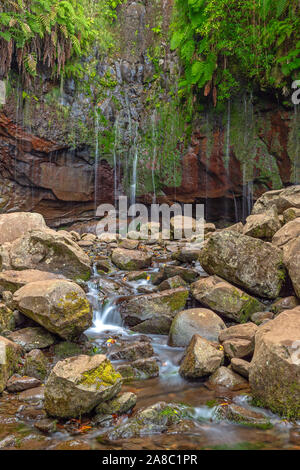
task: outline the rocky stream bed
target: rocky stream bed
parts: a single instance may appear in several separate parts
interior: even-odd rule
[[[163,240],[152,235],[147,240],[121,239],[114,234],[96,235],[47,229],[42,217],[31,212],[0,215],[0,350],[7,360],[0,363],[0,449],[272,449],[300,449],[300,282],[300,186],[265,194],[256,204],[245,225],[241,223],[218,231],[213,224],[206,224],[204,245],[195,240]]]

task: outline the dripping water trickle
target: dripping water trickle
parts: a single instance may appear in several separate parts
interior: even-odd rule
[[[98,189],[98,171],[99,151],[99,115],[96,109],[95,112],[95,166],[94,187],[94,199],[95,211],[97,207],[97,199],[98,193],[97,195]]]

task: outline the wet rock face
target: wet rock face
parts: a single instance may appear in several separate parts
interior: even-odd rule
[[[12,122],[15,118],[15,102],[8,103],[0,117],[0,206],[5,210],[32,210],[42,213],[51,227],[75,222],[80,219],[86,221],[95,216],[94,206],[95,188],[97,195],[97,205],[103,202],[114,203],[114,170],[101,154],[97,170],[92,156],[94,152],[82,138],[74,152],[67,141],[66,131],[55,113],[49,115],[44,104],[45,98],[43,94],[39,102],[39,110],[30,110],[32,131],[28,131]],[[127,2],[119,8],[118,29],[120,48],[117,58],[107,57],[97,63],[97,73],[103,78],[108,71],[117,82],[115,89],[109,91],[100,106],[105,118],[113,124],[118,119],[128,149],[129,139],[128,122],[130,118],[141,127],[148,116],[144,109],[144,101],[155,73],[155,64],[148,58],[153,42],[153,34],[149,25],[157,7],[164,27],[168,27],[171,15],[172,2]],[[195,202],[200,199],[209,201],[216,219],[222,216],[225,208],[229,207],[230,217],[235,217],[235,205],[240,203],[248,183],[243,176],[246,163],[240,157],[241,150],[239,143],[246,137],[242,135],[238,142],[231,142],[228,149],[226,141],[226,110],[223,121],[212,113],[208,127],[206,122],[195,123],[189,148],[182,156],[181,166],[182,182],[178,188],[166,187],[162,202]],[[253,154],[253,166],[249,184],[254,180],[254,197],[259,196],[266,187],[258,182],[261,175],[262,157],[269,152],[268,156],[277,162],[282,182],[286,184],[292,181],[292,160],[289,150],[289,139],[291,135],[292,114],[267,102],[263,111],[256,105],[253,110],[256,119],[263,122],[255,130],[253,141],[263,140],[263,153],[259,147]],[[69,129],[80,120],[89,130],[94,124],[88,116],[93,104],[90,97],[77,93],[75,81],[71,79],[65,82],[62,98],[65,107],[70,110]],[[169,51],[168,44],[163,43],[161,87],[178,80],[176,55]],[[47,94],[52,86],[45,80],[43,86]],[[141,200],[149,200],[149,193],[140,194]],[[119,102],[120,111],[116,110],[115,99]],[[124,183],[121,174],[120,188]],[[239,109],[245,109],[242,101]],[[228,169],[225,163],[229,156]]]
[[[223,231],[211,235],[211,237],[205,245],[200,255],[200,261],[202,266],[208,273],[217,275],[244,288],[255,295],[272,299],[274,299],[278,296],[285,278],[285,271],[283,267],[283,255],[282,250],[269,243],[231,231]]]
[[[299,338],[300,326],[300,308],[298,307],[292,310],[288,310],[278,315],[275,319],[260,327],[255,338],[255,349],[253,358],[250,366],[249,379],[252,393],[255,399],[260,406],[266,406],[274,412],[292,418],[299,419],[300,415],[300,342]]]

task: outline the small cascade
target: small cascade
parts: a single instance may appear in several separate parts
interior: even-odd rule
[[[99,155],[99,115],[96,109],[95,112],[95,164],[94,169],[95,167],[94,186],[94,199],[95,211],[97,208],[97,199],[98,193],[97,195],[98,189],[98,175]]]
[[[117,297],[112,295],[106,304],[102,304],[99,298],[99,293],[98,289],[97,284],[94,280],[100,277],[94,267],[94,275],[93,280],[88,282],[88,291],[87,296],[92,306],[94,315],[92,328],[90,330],[91,333],[100,333],[103,331],[122,331],[122,322],[121,318],[116,302]]]

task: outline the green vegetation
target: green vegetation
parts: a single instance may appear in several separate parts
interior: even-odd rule
[[[88,53],[96,42],[106,49],[112,46],[113,41],[107,30],[107,25],[114,21],[116,17],[116,8],[123,0],[22,0],[4,0],[0,8],[0,75],[7,76],[15,60],[18,71],[22,76],[25,82],[29,83],[32,77],[37,75],[38,65],[43,64],[49,68],[54,75],[59,76],[65,69],[66,65],[69,74],[80,71],[80,65],[72,63],[72,59]]]
[[[178,51],[185,70],[185,77],[180,83],[180,95],[187,95],[200,90],[205,97],[209,96],[216,106],[217,100],[221,102],[226,100],[241,88],[257,86],[261,90],[279,90],[285,94],[287,85],[296,78],[300,68],[300,9],[298,1],[278,0],[275,4],[270,0],[175,0],[175,13],[172,28],[171,48]]]

